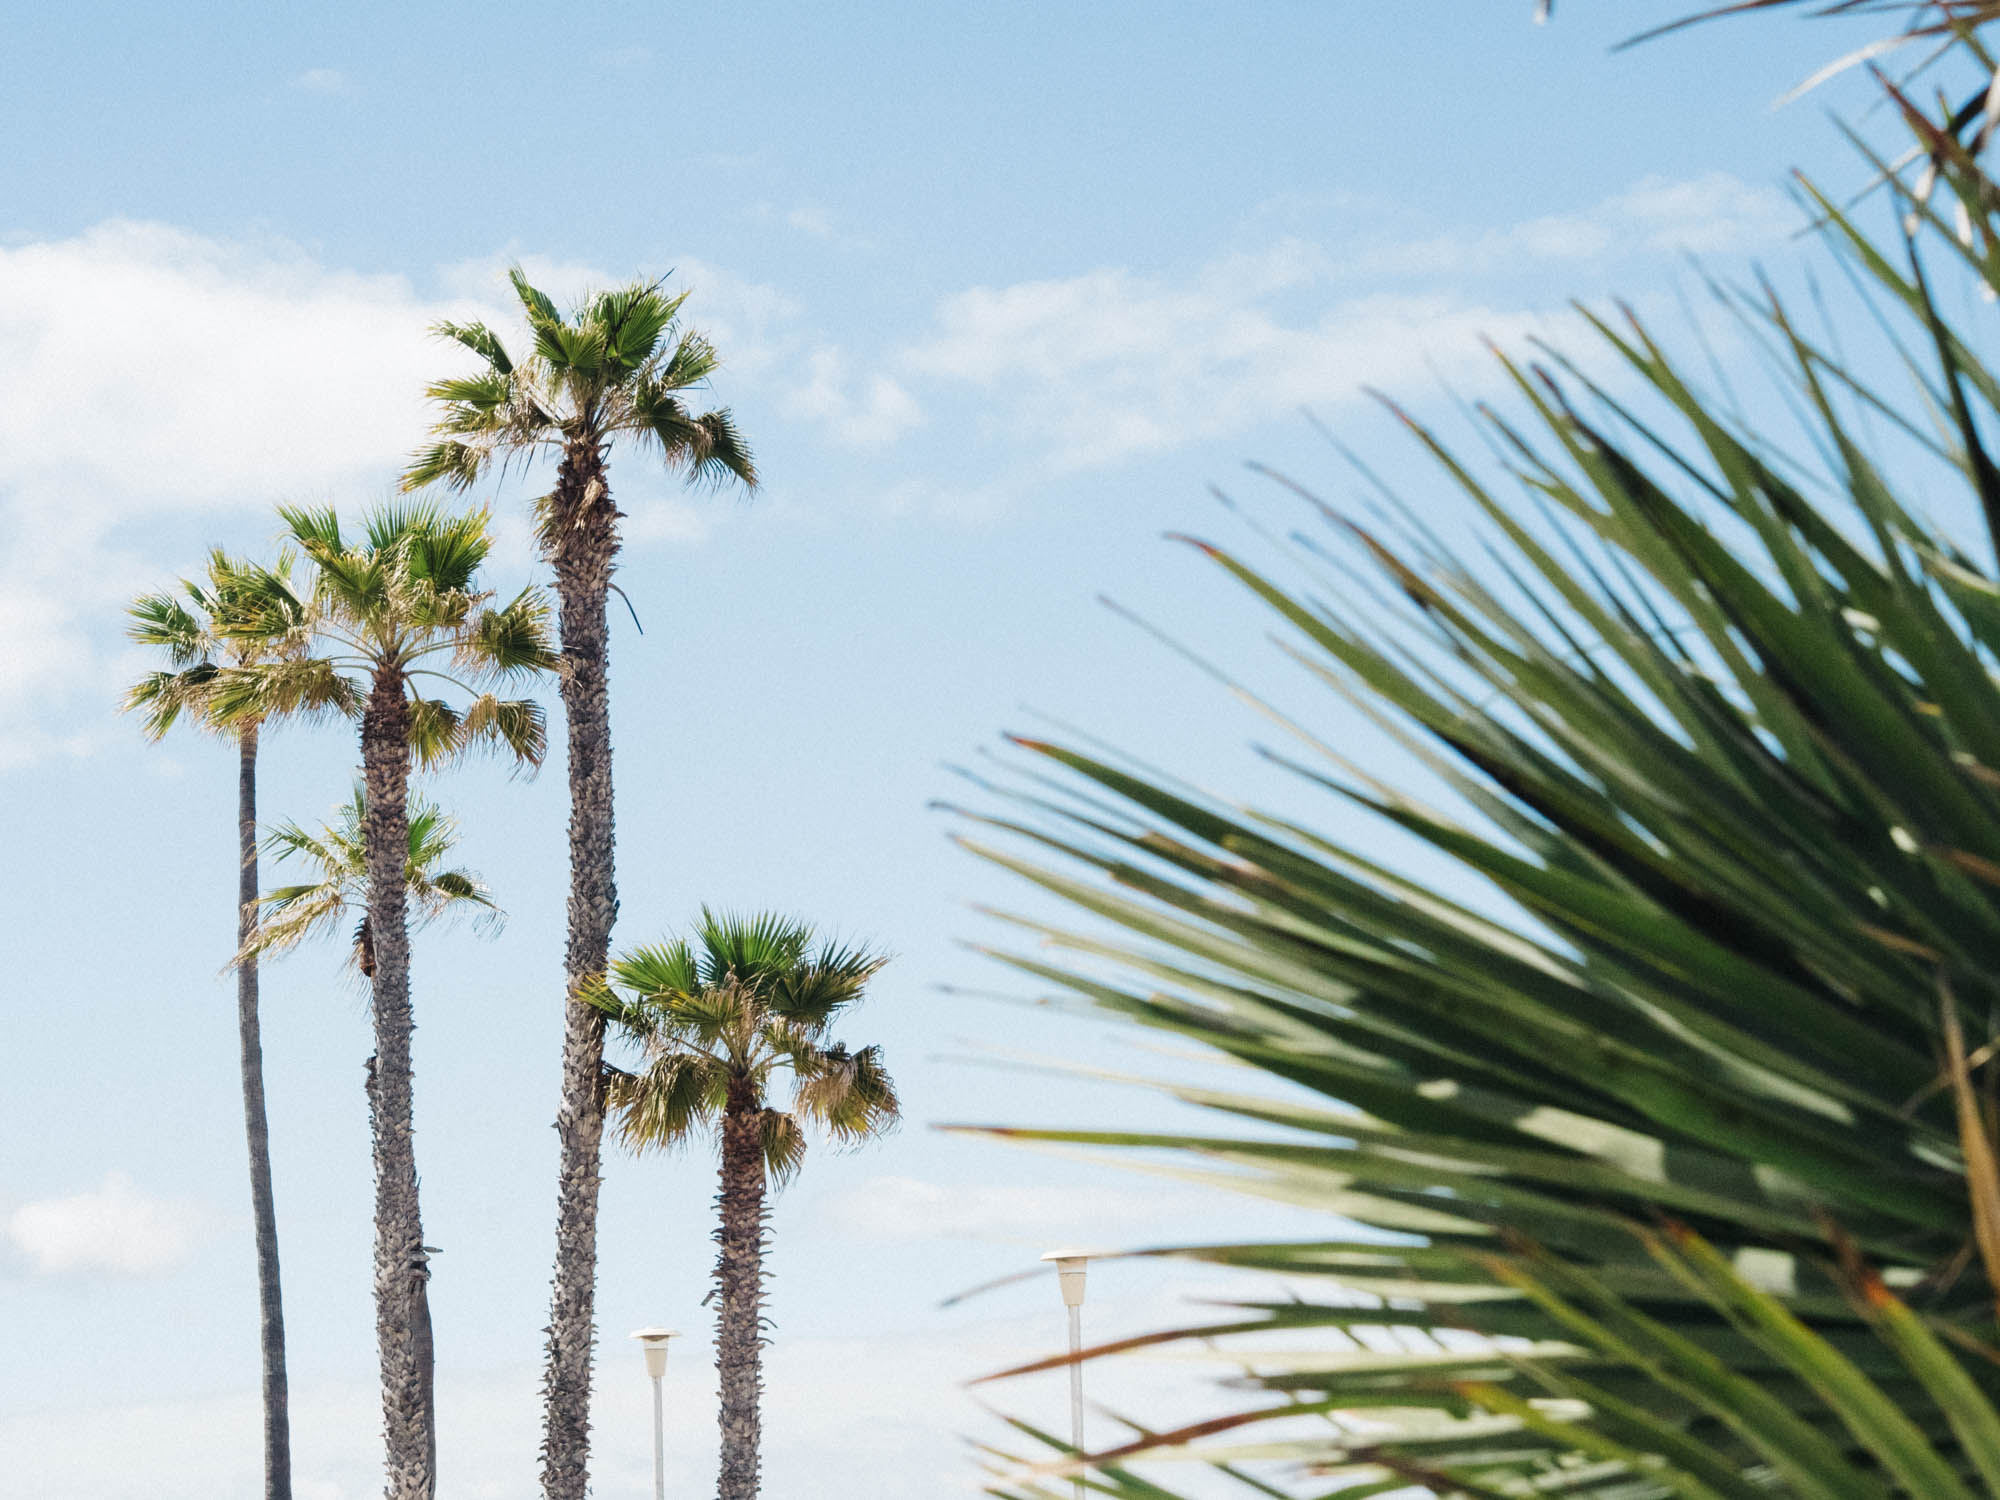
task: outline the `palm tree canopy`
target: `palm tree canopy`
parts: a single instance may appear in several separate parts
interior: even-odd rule
[[[236,958],[288,951],[305,940],[329,932],[352,912],[366,912],[367,888],[364,833],[366,804],[365,789],[357,783],[349,800],[338,808],[334,821],[314,831],[292,822],[278,824],[263,839],[262,852],[306,865],[314,876],[305,882],[275,888],[262,895],[260,921]],[[501,916],[487,886],[470,870],[442,866],[457,841],[458,821],[430,802],[416,798],[409,809],[406,881],[414,922],[419,925],[459,912],[476,912],[497,923]],[[360,963],[364,942],[362,929],[356,926],[352,959]]]
[[[804,1125],[816,1126],[841,1143],[857,1143],[892,1128],[899,1115],[899,1102],[877,1046],[852,1050],[828,1037],[835,1018],[860,999],[887,956],[859,947],[817,941],[810,925],[771,914],[729,916],[704,909],[692,937],[639,948],[615,960],[606,979],[588,997],[643,1054],[638,1071],[609,1070],[607,1101],[623,1139],[636,1149],[675,1147],[714,1129],[729,1103],[732,1087],[746,1088],[762,1113],[766,1171],[781,1184],[796,1171],[805,1150]],[[791,1076],[789,1108],[768,1105],[772,1083],[781,1071]]]
[[[482,323],[439,323],[433,332],[470,350],[482,364],[473,374],[434,382],[426,393],[443,408],[433,430],[438,441],[417,453],[403,479],[406,490],[441,482],[462,490],[479,480],[493,464],[580,442],[594,446],[621,435],[653,447],[667,467],[698,483],[719,484],[732,478],[754,488],[758,478],[751,453],[726,408],[698,413],[687,404],[686,393],[705,384],[721,362],[712,344],[700,333],[679,328],[678,315],[689,294],[668,295],[660,282],[639,281],[588,297],[567,317],[516,268],[509,275],[532,339],[534,352],[517,363],[496,333]]]
[[[222,663],[244,664],[261,659],[275,644],[272,633],[235,630],[252,596],[262,593],[258,581],[266,575],[280,586],[266,602],[270,624],[291,609],[276,638],[289,638],[303,608],[288,589],[294,559],[288,551],[267,571],[215,547],[200,579],[182,579],[177,590],[140,595],[128,608],[127,638],[161,652],[168,667],[144,675],[127,690],[121,705],[125,712],[139,712],[148,738],[159,739],[185,715],[202,728],[215,732],[232,732],[213,712],[212,693]]]
[[[269,644],[277,659],[220,669],[210,690],[213,712],[229,722],[281,712],[332,711],[355,716],[377,674],[387,671],[411,684],[411,745],[419,765],[434,765],[478,747],[498,750],[529,766],[539,764],[547,744],[543,711],[530,699],[503,699],[490,689],[557,668],[546,597],[530,586],[500,606],[478,583],[478,571],[492,549],[488,511],[452,515],[427,502],[403,502],[376,509],[359,538],[346,535],[333,508],[281,507],[290,540],[314,567],[310,587],[302,593],[279,571],[245,568],[238,603],[227,618],[225,635]],[[463,708],[416,690],[416,679],[435,680],[471,695]],[[316,640],[328,648],[325,655],[306,656],[305,645]]]

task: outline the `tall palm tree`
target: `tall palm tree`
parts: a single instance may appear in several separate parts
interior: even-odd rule
[[[718,1500],[752,1500],[758,1494],[765,1203],[767,1183],[783,1186],[801,1166],[809,1124],[841,1142],[860,1143],[893,1127],[900,1107],[876,1045],[851,1052],[828,1037],[835,1020],[857,1001],[887,959],[864,949],[815,942],[811,926],[772,915],[725,917],[704,909],[693,938],[640,948],[618,958],[589,997],[642,1055],[636,1071],[610,1070],[606,1097],[620,1138],[635,1150],[670,1149],[707,1134],[720,1143],[719,1251],[715,1267],[722,1445]],[[782,1108],[774,1101],[780,1073],[789,1075],[789,1098]]]
[[[535,503],[539,542],[553,569],[559,612],[571,806],[564,1050],[557,1127],[560,1145],[556,1251],[546,1353],[543,1483],[547,1500],[584,1500],[587,1484],[598,1187],[602,1129],[603,1018],[577,997],[605,966],[616,908],[607,654],[607,603],[620,541],[606,465],[613,441],[628,439],[695,484],[757,483],[753,458],[726,410],[694,412],[685,393],[705,384],[720,362],[708,339],[676,323],[687,294],[667,296],[658,282],[639,282],[588,298],[568,318],[516,268],[510,278],[533,339],[533,353],[518,364],[484,324],[440,323],[435,332],[479,356],[476,374],[437,381],[427,392],[442,407],[432,446],[419,453],[403,478],[406,490],[440,482],[464,490],[494,467],[551,453],[558,457],[554,489]]]
[[[225,721],[250,720],[295,706],[359,707],[368,927],[373,946],[372,1007],[376,1049],[368,1078],[376,1196],[375,1286],[389,1500],[430,1500],[435,1488],[434,1410],[425,1342],[427,1273],[413,1145],[410,990],[406,868],[409,851],[408,780],[413,764],[434,765],[483,745],[533,767],[545,752],[544,718],[536,703],[479,690],[554,667],[546,637],[547,605],[537,590],[525,589],[500,608],[476,580],[492,545],[485,511],[453,516],[421,504],[379,508],[362,537],[347,537],[332,509],[282,508],[290,540],[314,566],[312,587],[302,598],[275,574],[262,573],[240,629],[263,634],[298,612],[294,636],[320,642],[327,654],[223,669],[212,693]],[[432,681],[468,696],[462,709],[422,691]]]
[[[141,715],[146,734],[156,740],[182,719],[234,741],[238,752],[238,842],[237,943],[243,945],[255,921],[258,889],[256,776],[262,718],[225,723],[215,715],[211,694],[222,666],[248,667],[271,657],[273,642],[246,635],[224,635],[228,615],[241,603],[249,566],[216,548],[210,556],[204,579],[183,581],[178,594],[160,591],[140,597],[130,606],[128,636],[165,654],[169,667],[145,675],[127,691],[124,707]],[[287,1373],[279,1255],[262,1059],[258,969],[254,954],[237,966],[239,1069],[249,1161],[258,1282],[265,1500],[290,1500],[291,1486]],[[283,579],[290,565],[282,558],[273,573]]]

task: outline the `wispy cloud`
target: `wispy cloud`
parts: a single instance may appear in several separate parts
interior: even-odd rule
[[[315,67],[296,74],[291,81],[293,87],[304,92],[322,95],[335,95],[350,92],[353,86],[347,76],[339,70],[325,67]]]
[[[785,398],[788,411],[821,427],[833,441],[845,447],[866,449],[886,446],[922,424],[925,415],[915,398],[892,376],[879,372],[857,377],[849,368],[847,357],[836,347],[820,347],[805,359],[806,378]]]
[[[151,1277],[171,1272],[187,1262],[198,1242],[203,1217],[191,1204],[147,1195],[123,1172],[111,1172],[96,1190],[21,1204],[4,1217],[4,1238],[32,1275]]]
[[[900,365],[924,401],[955,386],[978,395],[988,435],[1017,445],[1032,442],[1055,471],[1096,467],[1240,432],[1304,405],[1335,405],[1371,386],[1400,387],[1484,366],[1483,338],[1507,344],[1548,327],[1522,283],[1550,270],[1594,262],[1607,268],[1639,256],[1743,251],[1778,241],[1796,219],[1780,194],[1716,174],[1684,183],[1651,179],[1577,214],[1542,218],[1494,231],[1373,247],[1334,246],[1288,237],[1259,252],[1231,254],[1180,277],[1114,266],[1073,276],[967,289],[940,304],[930,333],[901,350]]]

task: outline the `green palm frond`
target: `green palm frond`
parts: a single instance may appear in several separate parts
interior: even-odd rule
[[[463,715],[450,704],[440,699],[412,696],[409,701],[408,744],[415,764],[425,769],[435,769],[458,759],[467,749]]]
[[[609,1071],[606,1088],[606,1107],[615,1119],[619,1137],[636,1151],[677,1149],[712,1131],[727,1102],[728,1072],[722,1064],[704,1054],[684,1051],[662,1054],[637,1073]]]
[[[828,1027],[841,1009],[857,1000],[885,960],[861,948],[816,943],[811,925],[776,913],[730,914],[703,907],[692,937],[641,947],[615,957],[604,982],[585,991],[585,999],[603,1012],[618,1036],[642,1056],[641,1066],[613,1073],[612,1096],[617,1103],[620,1135],[637,1149],[670,1145],[689,1132],[710,1130],[728,1103],[731,1081],[764,1117],[767,1173],[780,1185],[796,1171],[807,1145],[803,1125],[814,1124],[842,1143],[857,1143],[891,1129],[898,1117],[898,1099],[877,1046],[854,1052],[827,1040]],[[791,1076],[790,1109],[778,1110],[769,1093],[779,1073]],[[682,1070],[691,1068],[704,1081],[696,1091]]]
[[[461,344],[475,353],[496,373],[503,376],[511,374],[514,366],[500,338],[483,324],[477,322],[461,324],[445,320],[433,326],[432,333]]]
[[[500,609],[483,609],[471,623],[457,661],[464,668],[504,679],[558,671],[562,660],[551,644],[553,639],[551,612],[545,593],[533,588],[523,590]]]
[[[434,382],[426,390],[437,409],[432,443],[415,454],[402,479],[406,491],[440,483],[463,490],[492,468],[554,448],[601,455],[613,440],[624,435],[654,449],[666,469],[706,487],[734,480],[754,489],[758,475],[747,444],[727,411],[696,411],[686,404],[687,393],[706,385],[720,363],[714,346],[702,335],[678,325],[688,293],[668,294],[660,281],[641,281],[586,297],[568,317],[516,267],[509,276],[535,345],[533,355],[517,364],[484,325],[437,324],[434,333],[477,354],[483,368]],[[579,518],[540,507],[537,528],[546,550],[558,547]]]
[[[367,913],[366,792],[358,782],[331,821],[314,830],[290,821],[268,829],[259,846],[266,855],[310,869],[311,880],[272,889],[261,896],[258,922],[235,960],[287,951],[300,943],[346,927],[350,920]],[[487,886],[472,871],[442,866],[458,840],[458,822],[429,799],[412,798],[408,818],[405,884],[413,920],[420,926],[451,916],[476,915],[487,929],[495,929],[504,919]],[[359,962],[362,941],[358,929],[349,962]]]
[[[702,980],[692,946],[681,939],[670,942],[633,949],[613,960],[610,973],[616,984],[646,999],[663,999],[692,992],[701,987]]]
[[[121,710],[139,713],[147,737],[158,739],[184,717],[211,732],[233,734],[238,723],[216,713],[215,690],[223,665],[246,666],[262,661],[303,656],[307,644],[299,633],[302,611],[290,583],[291,557],[287,552],[269,568],[238,559],[218,548],[211,551],[203,578],[182,580],[178,593],[157,592],[141,596],[128,607],[127,637],[164,655],[169,669],[145,674],[126,691]]]
[[[2000,258],[1956,244],[1948,212],[1905,201],[1927,242],[1883,251],[1822,195],[1829,239],[1923,377],[1899,400],[1809,339],[1768,291],[1740,304],[1746,336],[1768,350],[1806,441],[1780,444],[1712,401],[1640,321],[1594,321],[1602,361],[1501,366],[1518,412],[1480,412],[1495,460],[1482,469],[1412,418],[1403,421],[1471,511],[1483,560],[1447,546],[1439,518],[1375,487],[1377,518],[1306,498],[1305,527],[1261,557],[1195,544],[1277,626],[1284,651],[1332,701],[1275,717],[1294,742],[1265,754],[1340,807],[1342,831],[1190,788],[1111,755],[1019,740],[1027,780],[980,813],[967,843],[1089,920],[1016,920],[993,954],[1040,986],[1247,1064],[1230,1089],[1166,1087],[1227,1124],[1215,1132],[997,1131],[1119,1155],[1142,1151],[1174,1176],[1309,1207],[1344,1221],[1324,1243],[1191,1247],[1189,1258],[1280,1275],[1296,1292],[1160,1338],[1206,1344],[1241,1376],[1230,1408],[1198,1430],[1139,1440],[1120,1463],[1158,1442],[1219,1459],[1250,1448],[1313,1466],[1320,1492],[1642,1497],[1986,1497],[2000,1379],[2000,1195],[1990,1103],[2000,982],[2000,611],[1989,536],[1961,545],[1901,497],[1980,523],[2000,514],[1989,436],[2000,398],[1980,324],[1946,315],[1933,288],[1941,258],[2000,293]],[[1944,150],[1938,187],[1989,228],[1999,196],[1971,161]],[[1338,711],[1359,712],[1389,754],[1364,765]],[[1327,1413],[1317,1436],[1263,1440],[1265,1424]],[[1606,389],[1607,361],[1644,401]]]
[[[470,701],[459,727],[460,747],[466,751],[483,749],[512,758],[518,768],[530,770],[539,767],[547,752],[546,714],[538,702],[527,699],[502,699],[486,693]]]
[[[464,490],[481,478],[487,467],[488,455],[480,446],[454,437],[428,445],[418,451],[405,471],[402,483],[412,490],[441,483],[455,490]],[[477,430],[453,426],[457,416],[449,413],[440,423],[441,430],[458,432]]]
[[[259,721],[279,716],[313,718],[336,716],[354,718],[361,712],[362,694],[334,662],[323,658],[293,657],[251,666],[224,667],[215,672],[208,703],[220,723]]]
[[[338,712],[357,717],[365,701],[378,690],[400,691],[408,701],[410,753],[418,766],[439,766],[474,749],[495,749],[532,768],[547,751],[542,710],[528,700],[500,700],[483,687],[553,669],[558,661],[545,597],[532,587],[495,610],[477,575],[491,548],[490,514],[482,509],[454,512],[422,497],[381,505],[365,518],[360,535],[348,537],[331,507],[281,508],[289,539],[312,567],[310,586],[294,587],[286,564],[271,572],[245,567],[236,583],[225,636],[276,645],[275,659],[224,667],[208,690],[208,703],[224,722],[237,722],[274,712]],[[469,695],[463,706],[417,688],[425,679],[442,680]],[[309,656],[316,645],[328,654]]]
[[[776,913],[737,914],[716,912],[704,906],[695,928],[702,984],[719,989],[733,981],[749,990],[759,990],[799,971],[813,938],[809,925]]]
[[[802,1166],[807,1149],[807,1139],[798,1119],[794,1114],[767,1107],[761,1113],[759,1137],[765,1173],[774,1187],[782,1188],[795,1178]]]

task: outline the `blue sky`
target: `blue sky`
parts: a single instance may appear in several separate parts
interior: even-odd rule
[[[1007,983],[960,943],[989,933],[972,906],[1027,904],[1006,878],[954,849],[931,803],[1002,730],[1068,721],[1210,785],[1352,831],[1341,813],[1257,765],[1252,718],[1096,600],[1104,592],[1271,681],[1256,617],[1162,532],[1228,529],[1205,485],[1252,495],[1248,456],[1335,485],[1334,456],[1295,412],[1309,404],[1415,493],[1444,493],[1356,393],[1377,383],[1429,410],[1490,378],[1474,340],[1561,330],[1566,298],[1624,293],[1669,318],[1687,249],[1724,269],[1793,257],[1785,169],[1853,170],[1814,102],[1771,113],[1769,101],[1850,39],[1838,28],[1775,24],[1709,30],[1613,56],[1609,43],[1678,6],[1572,0],[1556,26],[1531,27],[1528,2],[852,6],[68,5],[11,18],[0,95],[0,769],[11,855],[0,875],[10,930],[0,1066],[0,1452],[49,1500],[250,1496],[256,1491],[254,1317],[228,980],[233,789],[227,755],[192,738],[152,748],[110,706],[142,664],[119,639],[121,601],[194,565],[207,544],[262,548],[279,499],[376,500],[421,430],[420,382],[452,362],[423,332],[435,317],[498,309],[510,259],[559,291],[672,268],[729,361],[715,388],[754,440],[768,484],[755,502],[685,496],[629,459],[613,469],[631,533],[621,580],[645,629],[614,636],[622,943],[668,934],[701,902],[786,907],[899,954],[853,1032],[885,1043],[910,1107],[907,1128],[868,1154],[815,1159],[778,1210],[768,1474],[775,1493],[843,1463],[886,1500],[950,1493],[973,1477],[958,1438],[986,1421],[957,1383],[1060,1336],[1054,1286],[1031,1282],[945,1312],[937,1301],[1067,1240],[1146,1243],[1306,1222],[1098,1167],[941,1138],[942,1120],[1104,1122],[1169,1116],[1130,1093],[968,1061],[984,1049],[1128,1068],[1163,1066],[1105,1028],[946,993]],[[531,782],[475,767],[434,784],[511,918],[498,938],[436,930],[417,946],[419,1149],[437,1276],[444,1490],[450,1500],[528,1497],[550,1233],[563,881],[563,772],[555,762]],[[329,952],[305,952],[267,975],[266,1030],[303,1497],[351,1500],[374,1490],[362,1001]],[[644,1390],[624,1330],[653,1322],[705,1329],[709,1164],[612,1159],[605,1194],[599,1484],[606,1500],[645,1492]],[[332,730],[276,735],[266,756],[266,816],[319,817],[344,795],[353,747]],[[1171,1313],[1185,1280],[1107,1266],[1092,1289],[1095,1329],[1139,1328]],[[708,1353],[698,1337],[675,1356],[676,1482],[706,1483]],[[1199,1399],[1178,1372],[1137,1365],[1103,1377],[1115,1405],[1168,1416]],[[535,575],[516,486],[497,491],[503,587]],[[1060,1390],[1024,1384],[991,1399],[1053,1417]],[[1323,734],[1360,731],[1306,696]]]

